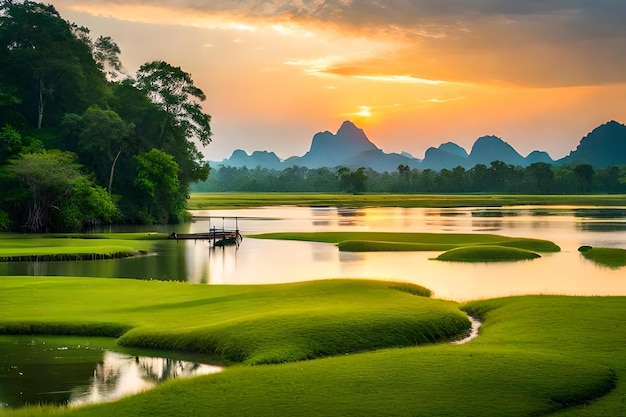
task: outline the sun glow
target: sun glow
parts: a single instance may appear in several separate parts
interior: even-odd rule
[[[371,115],[370,107],[366,106],[359,106],[360,111],[356,114],[359,116],[364,117],[370,117]]]

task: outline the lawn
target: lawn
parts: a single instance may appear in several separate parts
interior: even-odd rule
[[[254,286],[205,286],[165,282],[71,278],[4,277],[0,279],[0,321],[6,333],[18,322],[25,331],[29,322],[36,326],[62,331],[114,323],[125,333],[119,341],[193,350],[218,342],[239,352],[227,354],[232,363],[220,374],[167,382],[156,389],[120,401],[71,410],[40,408],[0,412],[7,415],[128,416],[196,416],[200,415],[237,416],[504,416],[624,416],[626,389],[626,328],[621,323],[626,315],[625,297],[584,297],[528,296],[475,301],[462,305],[414,294],[429,294],[416,285],[380,281],[332,280],[293,284]],[[448,339],[450,329],[463,330],[468,325],[460,308],[483,320],[478,337],[467,344],[431,343]]]
[[[168,238],[165,234],[155,233],[118,233],[114,234],[82,235],[77,234],[35,235],[18,235],[4,234],[0,240],[0,262],[37,260],[41,261],[50,260],[69,260],[114,258],[131,256],[147,252],[152,246],[152,241]]]

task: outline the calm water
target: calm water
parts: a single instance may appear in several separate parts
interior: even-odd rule
[[[196,362],[162,357],[136,356],[113,351],[99,347],[97,338],[78,342],[71,338],[20,336],[0,336],[0,408],[7,407],[15,408],[26,405],[49,404],[77,406],[92,403],[110,401],[149,389],[166,380],[171,379],[219,372],[222,368]]]
[[[159,229],[166,232],[203,232],[214,226],[234,227],[234,221],[220,217],[239,216],[238,225],[243,234],[283,231],[366,231],[464,233],[490,233],[552,240],[563,249],[560,253],[546,254],[538,260],[520,262],[483,264],[447,263],[430,260],[438,252],[364,253],[340,253],[333,244],[260,240],[245,237],[240,247],[212,248],[204,241],[159,242],[154,254],[130,259],[76,262],[0,264],[0,275],[65,275],[177,280],[211,284],[249,284],[278,283],[330,278],[369,278],[403,280],[423,285],[434,291],[436,297],[462,301],[500,296],[526,294],[605,295],[626,295],[626,268],[614,269],[599,266],[583,258],[576,249],[582,245],[626,248],[626,208],[556,207],[459,208],[455,209],[389,208],[346,209],[295,207],[288,206],[238,210],[211,210],[194,212],[196,216],[218,216],[210,220],[200,218],[191,224]]]

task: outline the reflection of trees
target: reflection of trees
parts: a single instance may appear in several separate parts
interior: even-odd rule
[[[178,377],[192,375],[198,371],[201,364],[172,359],[170,358],[153,358],[145,357],[141,358],[137,357],[136,361],[141,372],[141,378],[151,382],[158,383]]]
[[[114,400],[123,396],[143,391],[169,379],[217,372],[221,368],[198,363],[167,358],[132,356],[107,351],[104,356],[103,361],[97,364],[89,386],[76,387],[72,391],[72,404],[77,405]]]

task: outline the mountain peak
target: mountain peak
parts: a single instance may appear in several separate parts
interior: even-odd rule
[[[363,151],[380,150],[367,137],[364,132],[350,121],[344,121],[335,135],[327,131],[317,133],[313,138],[310,149],[305,156],[315,164],[323,164],[332,166],[354,157]]]

